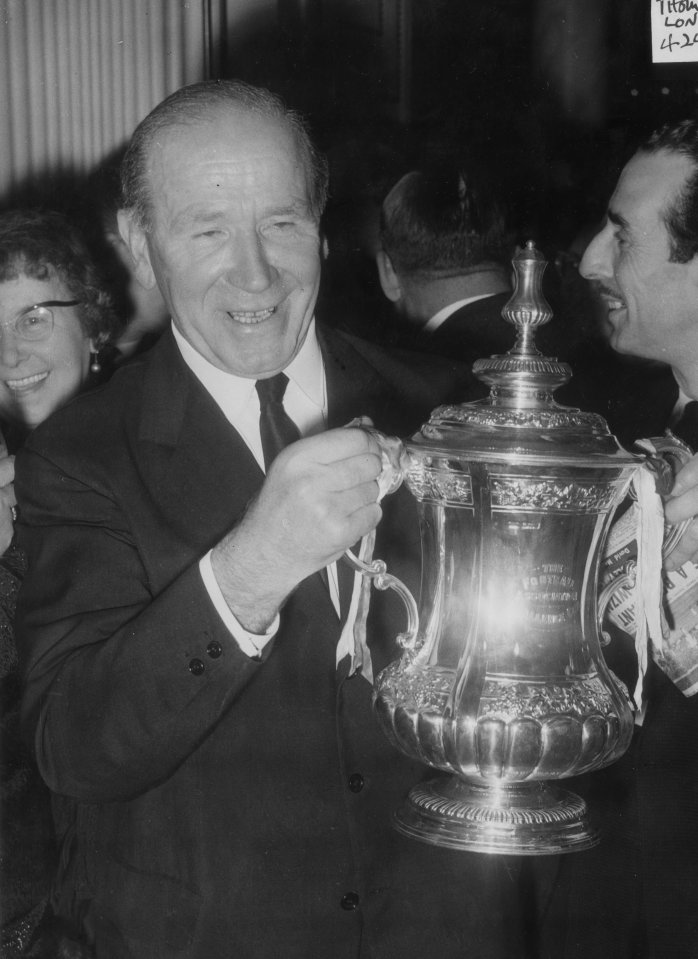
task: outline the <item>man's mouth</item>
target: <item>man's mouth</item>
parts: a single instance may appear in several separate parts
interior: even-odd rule
[[[271,316],[276,312],[276,307],[274,306],[266,309],[254,311],[228,311],[228,315],[237,322],[247,325],[254,325],[259,323]]]
[[[608,288],[601,286],[596,286],[595,291],[600,300],[604,303],[609,313],[626,308],[626,304],[623,298]]]
[[[49,376],[48,372],[44,372],[20,378],[14,379],[9,379],[5,380],[5,384],[10,391],[17,392],[22,392],[30,390],[45,380]]]

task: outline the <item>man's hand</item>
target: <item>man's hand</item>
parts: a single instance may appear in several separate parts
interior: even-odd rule
[[[286,598],[303,579],[337,559],[349,547],[378,524],[383,512],[377,502],[378,490],[377,478],[381,471],[381,455],[376,439],[363,429],[342,428],[298,441],[281,452],[272,465],[262,488],[237,527],[212,552],[212,567],[224,597],[241,625],[253,632],[263,632],[271,622]]]
[[[693,559],[698,561],[698,454],[692,457],[678,472],[673,488],[665,504],[665,518],[668,523],[675,525],[686,520],[691,520],[680,540],[664,563],[665,569],[669,571],[679,568],[684,562]]]
[[[17,505],[14,491],[14,456],[5,456],[0,459],[0,555],[4,554],[11,542],[14,534],[14,525],[13,508]]]

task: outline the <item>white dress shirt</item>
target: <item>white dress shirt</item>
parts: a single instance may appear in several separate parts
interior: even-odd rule
[[[492,293],[486,293],[465,298],[448,305],[440,310],[430,318],[423,328],[426,333],[433,333],[454,313],[461,308],[469,304],[488,297],[496,295]]]
[[[186,364],[210,394],[233,427],[238,431],[263,471],[264,461],[259,427],[260,405],[254,379],[235,376],[216,367],[195,350],[173,324],[172,328],[176,343]],[[313,319],[301,349],[284,371],[289,380],[283,400],[284,409],[294,421],[303,437],[326,430],[328,405],[324,366]],[[246,655],[257,656],[279,629],[279,614],[264,634],[254,634],[244,629],[227,605],[213,572],[210,551],[200,562],[201,575],[209,596],[226,626]],[[339,616],[339,594],[336,565],[332,564],[327,570],[331,599]]]

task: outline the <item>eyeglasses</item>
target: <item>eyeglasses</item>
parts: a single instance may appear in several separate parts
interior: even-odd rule
[[[83,301],[70,301],[50,300],[32,306],[25,310],[13,319],[0,324],[0,329],[9,327],[20,340],[34,342],[45,340],[52,334],[54,327],[54,318],[53,309],[80,305]]]

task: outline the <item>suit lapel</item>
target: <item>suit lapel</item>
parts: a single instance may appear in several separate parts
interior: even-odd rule
[[[204,550],[210,548],[238,519],[263,482],[263,473],[241,436],[227,420],[211,396],[185,364],[171,334],[167,333],[164,342],[155,348],[145,382],[138,434],[142,468],[148,488],[157,491],[158,509],[166,515],[170,524],[180,537]]]
[[[374,419],[379,418],[394,397],[394,392],[389,389],[384,379],[374,367],[354,349],[349,341],[326,328],[318,328],[318,336],[322,349],[325,366],[328,396],[328,428],[335,428],[344,426],[358,415],[367,415]]]
[[[168,333],[167,338],[150,360],[139,411],[137,455],[147,490],[156,490],[157,508],[172,536],[172,550],[184,544],[201,556],[216,544],[237,522],[264,482],[264,474],[241,436],[228,421],[212,397],[184,362],[172,336]],[[314,606],[320,614],[337,624],[336,614],[327,589],[317,573]],[[351,572],[339,570],[340,606],[345,617],[351,597]],[[312,584],[306,582],[303,589],[308,590]]]

